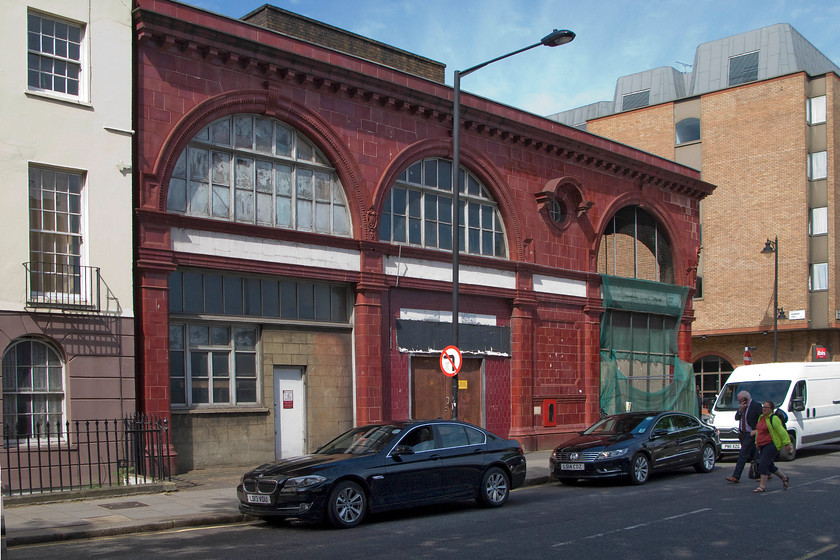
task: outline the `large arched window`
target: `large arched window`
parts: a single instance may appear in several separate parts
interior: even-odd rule
[[[61,433],[64,410],[64,389],[63,364],[58,352],[50,345],[39,340],[29,339],[22,339],[10,345],[3,355],[2,363],[3,409],[3,422],[12,438],[25,438],[36,434]]]
[[[733,365],[728,362],[725,358],[715,355],[711,355],[700,358],[693,363],[696,385],[699,389],[699,394],[701,395],[703,407],[710,411],[718,394],[733,370]]]
[[[276,120],[249,114],[238,114],[217,120],[200,131],[180,155],[169,183],[167,208],[170,212],[236,222],[346,236],[350,236],[350,223],[345,195],[334,170],[320,151],[300,133]]]
[[[437,158],[428,158],[412,164],[399,177],[392,187],[384,204],[380,226],[380,240],[452,251],[452,163],[448,160]],[[460,211],[460,251],[472,254],[499,257],[508,257],[503,224],[495,202],[476,176],[461,167],[459,175]]]
[[[609,222],[603,234],[598,255],[598,272],[604,274],[674,284],[675,280],[674,264],[672,250],[664,233],[655,218],[637,206],[629,206],[619,210]]]

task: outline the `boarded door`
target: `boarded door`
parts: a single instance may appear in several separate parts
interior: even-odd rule
[[[416,419],[452,419],[451,394],[452,378],[445,376],[440,369],[439,358],[413,357],[411,361],[412,377],[412,416]],[[458,392],[458,419],[477,425],[482,425],[483,397],[481,368],[482,360],[465,358],[458,376],[459,383],[462,387]],[[462,388],[465,382],[467,388]]]

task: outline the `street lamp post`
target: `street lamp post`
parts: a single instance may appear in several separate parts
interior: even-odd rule
[[[784,310],[779,308],[778,301],[778,239],[777,235],[773,241],[767,239],[764,247],[761,251],[762,254],[774,254],[774,322],[773,331],[774,335],[773,346],[773,361],[777,362],[778,334],[778,318],[785,318]]]
[[[461,71],[455,70],[454,76],[453,141],[453,165],[452,172],[453,204],[452,275],[452,344],[457,347],[459,343],[459,262],[460,240],[460,188],[459,183],[460,151],[460,78],[465,76],[490,64],[542,45],[553,47],[567,44],[575,38],[575,33],[568,30],[555,30],[550,34],[546,36],[539,42],[503,55]],[[452,377],[451,399],[453,419],[458,419],[458,378],[457,374]]]

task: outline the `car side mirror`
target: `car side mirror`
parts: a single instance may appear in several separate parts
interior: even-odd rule
[[[653,432],[653,437],[663,437],[668,435],[668,430],[664,429],[655,429]]]
[[[791,405],[793,411],[801,412],[805,410],[805,405],[803,397],[796,397],[792,399]]]
[[[402,455],[413,455],[414,452],[411,446],[405,445],[397,445],[393,450],[391,454],[395,456]]]

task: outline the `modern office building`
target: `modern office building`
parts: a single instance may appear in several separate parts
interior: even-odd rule
[[[4,116],[0,129],[0,165],[5,177],[0,199],[3,232],[0,247],[0,342],[4,436],[4,452],[9,453],[21,441],[40,436],[46,450],[58,437],[65,443],[67,423],[97,419],[119,419],[136,411],[132,221],[132,73],[130,6],[116,0],[69,2],[62,0],[4,0],[1,43],[6,54],[0,72],[0,104]],[[4,471],[10,465],[3,456]]]
[[[694,303],[692,361],[706,401],[713,397],[732,368],[747,361],[758,362],[832,359],[840,350],[840,303],[838,299],[838,168],[837,146],[840,106],[840,69],[789,25],[779,24],[699,45],[691,66],[682,71],[666,66],[618,78],[613,101],[604,101],[556,114],[549,118],[701,170],[703,179],[718,186],[701,204],[702,239]]]

